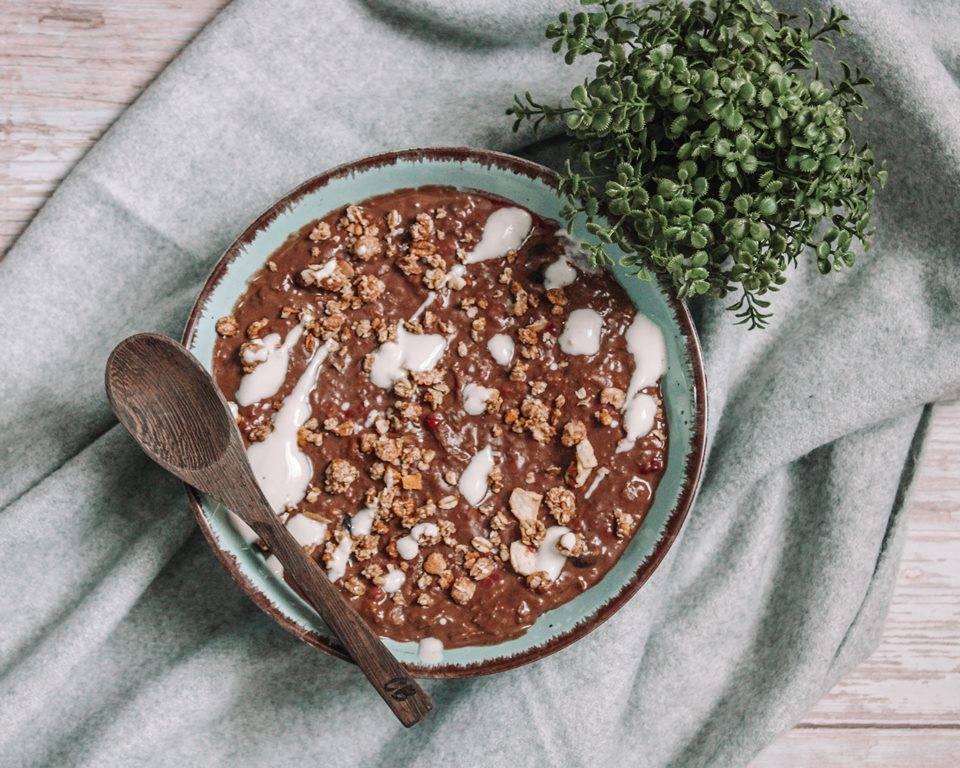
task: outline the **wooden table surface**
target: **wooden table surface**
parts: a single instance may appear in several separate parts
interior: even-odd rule
[[[909,509],[907,541],[897,587],[881,643],[873,655],[836,685],[793,730],[785,734],[752,762],[750,768],[907,768],[957,768],[960,764],[960,402],[937,405]],[[39,0],[0,0],[0,251],[2,255],[74,163],[189,39],[226,3],[222,0],[100,0],[51,2]]]

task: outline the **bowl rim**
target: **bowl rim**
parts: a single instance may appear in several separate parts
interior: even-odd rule
[[[547,657],[589,634],[622,608],[655,572],[678,537],[699,488],[706,452],[707,392],[703,357],[698,335],[687,307],[668,283],[660,277],[660,284],[676,317],[692,367],[694,410],[692,424],[692,446],[677,501],[652,552],[637,568],[630,579],[592,615],[575,624],[572,628],[546,642],[513,655],[473,663],[426,666],[404,663],[411,674],[423,678],[468,678],[510,670]],[[543,165],[508,154],[491,150],[465,147],[428,147],[393,151],[372,155],[334,167],[301,183],[256,217],[227,248],[213,266],[189,314],[181,340],[188,349],[210,295],[240,251],[281,214],[309,194],[344,176],[403,161],[421,161],[474,162],[481,165],[494,166],[543,182],[555,189],[559,186],[559,174]],[[328,654],[354,663],[344,648],[291,619],[247,578],[233,555],[219,545],[203,509],[201,495],[190,486],[185,486],[194,517],[206,541],[230,576],[253,602],[283,628],[304,642]]]

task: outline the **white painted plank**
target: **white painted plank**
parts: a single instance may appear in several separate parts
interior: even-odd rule
[[[956,768],[960,763],[960,730],[947,729],[821,728],[797,728],[784,735],[751,761],[748,768]]]
[[[907,538],[899,576],[885,629],[877,650],[868,660],[842,679],[804,719],[804,724],[891,724],[960,725],[960,401],[936,406],[909,506]]]
[[[65,174],[121,112],[227,0],[95,0],[41,3],[37,0],[0,0],[0,258]]]

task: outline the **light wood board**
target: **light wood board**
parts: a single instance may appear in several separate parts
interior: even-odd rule
[[[844,678],[813,708],[796,728],[781,737],[751,764],[753,768],[909,767],[943,768],[960,766],[960,402],[937,406],[909,509],[907,542],[891,610],[882,641],[873,656]],[[39,0],[0,0],[0,254],[4,253],[64,175],[175,54],[225,4],[225,0],[89,0],[85,2],[43,2]]]

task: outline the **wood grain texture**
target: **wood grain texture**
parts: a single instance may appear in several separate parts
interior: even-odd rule
[[[801,726],[782,737],[752,764],[754,768],[858,766],[936,768],[960,765],[960,592],[960,402],[937,406],[909,507],[907,541],[886,630],[875,654],[843,679],[809,712]],[[0,0],[0,253],[4,252],[71,166],[189,39],[225,4],[225,0],[90,0],[83,2],[42,2],[38,0]]]
[[[29,0],[0,0],[0,256],[5,253],[15,238],[68,171],[152,79],[228,0],[95,0],[56,2]]]
[[[850,728],[831,730],[796,728],[783,736],[750,764],[749,768],[956,768],[960,763],[960,743],[955,732],[935,729],[896,729]]]

